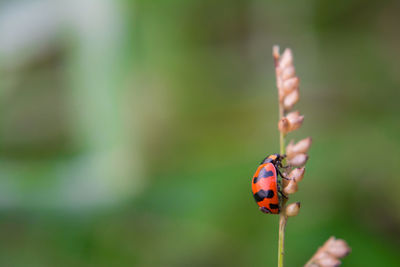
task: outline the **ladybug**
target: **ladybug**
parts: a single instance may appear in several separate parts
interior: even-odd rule
[[[260,210],[265,213],[278,214],[280,213],[280,205],[282,198],[287,198],[280,190],[278,179],[278,175],[285,179],[288,179],[281,174],[279,167],[284,168],[282,165],[282,161],[285,157],[284,155],[276,154],[272,154],[265,158],[257,169],[253,177],[252,182],[252,190],[254,198],[258,205]]]

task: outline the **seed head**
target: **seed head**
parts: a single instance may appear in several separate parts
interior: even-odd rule
[[[292,166],[299,167],[305,165],[308,159],[308,155],[304,153],[299,153],[292,158],[288,159],[288,164]]]
[[[275,60],[276,76],[276,82],[278,90],[279,97],[279,101],[283,106],[284,110],[290,110],[299,99],[299,94],[298,89],[299,83],[299,79],[296,75],[295,69],[293,63],[293,57],[292,53],[290,49],[286,49],[280,57],[279,52],[279,47],[274,45],[273,50],[273,55]]]
[[[283,99],[283,105],[285,110],[289,110],[293,108],[293,107],[299,100],[299,90],[300,89],[296,88],[294,90]]]
[[[279,66],[279,67],[283,69],[290,66],[293,66],[293,58],[291,50],[287,48],[283,53],[280,59]]]
[[[301,127],[302,124],[304,119],[304,116],[300,115],[299,111],[295,111],[287,114],[286,117],[288,120],[290,125],[290,129],[291,131],[296,130]]]
[[[283,80],[283,87],[284,95],[286,96],[292,92],[296,89],[298,88],[299,83],[299,79],[298,77],[294,77],[286,80]]]
[[[302,168],[296,168],[291,171],[288,176],[288,178],[295,180],[297,183],[301,181],[303,178],[305,172],[305,168],[304,167]]]
[[[281,73],[281,78],[284,80],[286,80],[290,78],[295,77],[295,69],[293,65],[291,66],[289,66],[283,69]]]
[[[319,265],[316,266],[323,267],[335,267],[340,266],[341,263],[342,262],[333,256],[327,253],[321,253],[319,257],[320,258],[317,258],[315,262]]]
[[[297,111],[296,111],[288,114],[279,121],[278,126],[279,130],[283,133],[286,134],[292,131],[296,130],[301,127],[302,124],[304,119],[304,116],[300,115],[301,114]]]
[[[278,66],[278,62],[280,55],[280,49],[278,45],[274,45],[273,48],[273,55],[276,65],[276,67],[278,67],[277,64]]]
[[[330,237],[324,244],[322,247],[320,247],[310,260],[305,266],[306,267],[318,266],[323,267],[335,267],[340,265],[341,263],[339,259],[343,258],[351,252],[351,249],[345,241],[341,239],[337,239],[334,237]]]
[[[280,111],[280,119],[278,123],[278,128],[284,138],[289,133],[298,129],[302,126],[304,116],[298,111],[291,111],[294,106],[300,99],[299,88],[299,77],[297,77],[295,68],[293,62],[293,57],[291,49],[285,49],[281,56],[280,54],[278,46],[273,46],[273,56],[275,61],[276,79],[276,83],[278,88]],[[282,192],[286,195],[294,194],[298,189],[298,182],[302,180],[304,175],[305,168],[293,169],[293,167],[303,166],[306,162],[308,158],[307,153],[310,143],[308,142],[300,141],[297,145],[293,142],[288,145],[286,154],[287,158],[286,162],[290,167],[286,170],[289,174],[285,173],[284,177],[287,177],[291,180],[282,180]],[[295,203],[284,208],[283,212],[290,212],[290,216],[294,216],[298,214],[299,205]]]
[[[290,180],[288,184],[284,187],[283,192],[286,195],[293,194],[297,192],[298,190],[298,186],[296,181],[294,180]]]
[[[290,124],[288,119],[284,117],[283,118],[279,120],[278,125],[278,127],[279,131],[285,134],[287,134],[290,130]]]
[[[297,203],[292,203],[287,206],[286,209],[286,214],[288,217],[292,217],[297,216],[298,212],[299,214],[300,206],[300,202],[295,202]]]
[[[295,145],[293,140],[287,145],[286,150],[286,154],[288,158],[292,158],[298,154],[303,153],[307,153],[311,145],[312,141],[313,140],[309,137],[304,139],[303,139],[298,142]]]
[[[344,240],[340,239],[336,239],[333,237],[331,237],[325,244],[326,248],[327,246],[327,251],[332,255],[339,258],[342,258],[348,255],[349,254],[351,249],[350,248]]]

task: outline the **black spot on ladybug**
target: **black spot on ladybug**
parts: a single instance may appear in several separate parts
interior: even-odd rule
[[[269,204],[270,209],[278,209],[279,207],[279,205],[277,204]]]
[[[265,178],[270,177],[274,175],[272,171],[266,171],[264,167],[260,172],[258,177],[261,178]]]
[[[255,202],[259,202],[261,201],[265,198],[270,198],[274,197],[274,191],[272,190],[268,190],[266,191],[261,189],[261,190],[257,192],[257,193],[253,195],[255,200],[257,201]]]
[[[263,178],[267,178],[272,176],[275,174],[271,171],[266,171],[265,168],[262,168],[262,169],[259,173],[258,177],[255,177],[253,181],[254,184],[258,182],[259,179]]]

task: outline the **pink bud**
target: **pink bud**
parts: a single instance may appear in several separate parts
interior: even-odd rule
[[[287,206],[285,212],[288,217],[290,217],[297,216],[299,212],[300,208],[300,202],[295,202],[297,203],[292,203]]]
[[[288,164],[292,166],[299,167],[305,165],[308,159],[308,155],[303,153],[299,153],[301,154],[298,154],[292,158],[290,159],[288,159]]]
[[[304,118],[304,116],[301,116],[299,112],[300,111],[293,111],[295,112],[291,112],[285,116],[288,120],[290,125],[290,131],[296,130],[296,129],[300,128],[303,122]]]
[[[305,170],[304,166],[303,168],[296,168],[292,170],[288,176],[288,178],[293,179],[298,183],[299,182],[303,179],[305,171]]]
[[[344,240],[340,239],[336,239],[333,237],[331,237],[327,242],[326,244],[327,250],[329,253],[339,258],[345,257],[345,256],[349,254],[351,249],[350,248]]]
[[[295,180],[290,180],[286,187],[284,187],[283,192],[286,195],[293,194],[297,192],[298,190],[298,186]]]
[[[283,81],[283,85],[282,86],[284,91],[286,95],[292,92],[297,88],[298,88],[299,84],[299,79],[298,77],[294,77]]]
[[[311,145],[312,141],[313,140],[309,137],[304,139],[303,139],[298,142],[295,145],[293,141],[293,140],[287,145],[286,149],[286,153],[288,157],[289,158],[293,158],[296,154],[303,153],[307,153]]]
[[[336,258],[328,254],[326,256],[321,258],[316,261],[319,265],[317,266],[324,267],[336,267],[340,266],[341,262]]]
[[[284,97],[283,101],[283,105],[285,110],[289,110],[293,108],[293,107],[299,100],[299,91],[298,87],[294,89],[293,92],[289,93],[288,95]]]
[[[282,70],[281,77],[284,80],[286,80],[295,76],[295,68],[293,66],[289,66],[287,67]]]
[[[283,118],[279,121],[278,126],[279,130],[285,134],[291,131],[298,129],[302,125],[304,118],[304,116],[301,116],[299,112],[297,111],[293,112],[290,112],[287,116]]]
[[[290,130],[290,126],[289,122],[287,118],[283,117],[278,123],[278,127],[279,131],[285,134],[289,132]]]
[[[280,60],[279,65],[281,68],[285,68],[285,67],[293,65],[293,58],[291,50],[287,48],[283,53]]]

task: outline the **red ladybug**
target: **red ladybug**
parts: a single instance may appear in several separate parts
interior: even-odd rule
[[[260,210],[265,213],[280,214],[280,205],[282,197],[287,198],[280,190],[277,177],[278,173],[282,178],[287,179],[287,178],[282,176],[281,172],[279,171],[279,167],[282,167],[282,160],[286,157],[279,154],[272,154],[264,159],[261,163],[254,175],[252,181],[252,190],[254,198],[258,205]]]

